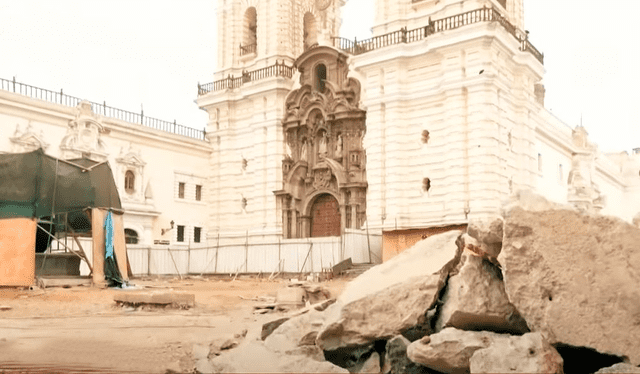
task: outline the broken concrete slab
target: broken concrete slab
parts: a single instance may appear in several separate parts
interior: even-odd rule
[[[266,323],[262,325],[261,340],[263,340],[264,341],[273,331],[289,319],[291,317],[284,317]]]
[[[65,288],[81,286],[87,286],[87,287],[92,285],[92,278],[90,277],[78,276],[74,277],[70,276],[40,276],[35,279],[41,288],[63,287]]]
[[[427,312],[433,307],[450,271],[459,261],[461,250],[456,243],[461,231],[451,231],[446,233],[432,236],[418,243],[385,263],[372,268],[348,284],[336,303],[327,309],[326,321],[317,338],[317,344],[324,350],[335,350],[342,347],[351,347],[368,344],[376,340],[388,339],[416,326],[425,324]]]
[[[545,202],[543,198],[537,196],[534,209],[527,209],[528,205],[513,203],[505,213],[505,232],[502,252],[497,259],[503,266],[505,289],[510,301],[525,319],[531,331],[540,331],[550,343],[591,348],[603,353],[629,358],[631,364],[640,365],[640,345],[636,342],[640,332],[640,292],[637,286],[640,282],[640,229],[617,218],[586,214]]]
[[[476,257],[464,251],[456,270],[457,274],[450,277],[442,297],[442,305],[438,312],[438,318],[436,322],[436,332],[446,327],[454,327],[459,329],[476,331],[484,330],[502,333],[522,334],[529,331],[526,323],[514,306],[510,303],[504,288],[501,271],[496,266],[480,257]],[[469,240],[476,242],[473,238],[463,234],[464,245],[468,245]]]
[[[307,296],[306,292],[303,288],[299,287],[285,287],[277,290],[276,301],[277,307],[286,307],[299,308],[304,307],[307,300]]]
[[[114,295],[114,300],[118,303],[136,305],[148,304],[155,305],[175,305],[185,307],[191,307],[195,306],[195,295],[190,293],[167,291],[122,291],[124,292],[119,292]]]
[[[476,350],[471,357],[470,362],[470,373],[530,373],[535,374],[540,373],[559,374],[563,374],[563,360],[559,353],[546,341],[540,333],[536,332],[534,333],[528,333],[521,336],[511,336],[505,335],[498,339],[492,339],[490,345],[486,348]]]

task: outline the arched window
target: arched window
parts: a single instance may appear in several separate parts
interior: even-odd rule
[[[137,244],[138,242],[138,236],[137,232],[131,229],[126,229],[124,230],[125,234],[125,243],[128,244]]]
[[[327,74],[326,67],[324,64],[318,64],[315,69],[315,83],[314,85],[316,90],[320,92],[323,92],[325,87],[325,82],[327,78]]]
[[[303,21],[303,42],[305,51],[310,48],[314,46],[318,43],[317,38],[317,29],[315,17],[311,13],[307,12],[304,16]]]
[[[134,174],[131,170],[127,170],[125,174],[125,191],[129,193],[133,193],[135,190],[135,176]]]
[[[243,40],[242,44],[240,48],[240,56],[252,53],[256,53],[257,41],[257,13],[255,7],[251,7],[246,10],[244,17],[244,23]]]

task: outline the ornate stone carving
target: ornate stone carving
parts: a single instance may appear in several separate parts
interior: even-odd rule
[[[339,213],[343,228],[358,228],[366,215],[366,200],[353,199],[350,203],[346,191],[355,196],[365,196],[367,187],[364,158],[363,138],[365,131],[365,112],[358,108],[360,83],[352,78],[346,79],[347,71],[346,56],[334,49],[321,46],[305,52],[296,62],[301,75],[301,87],[291,91],[285,101],[285,117],[282,122],[286,141],[284,158],[282,162],[283,178],[283,189],[275,192],[279,198],[285,235],[289,237],[306,237],[311,231],[307,225],[314,224],[310,209],[317,197],[328,194],[338,198]],[[312,75],[320,64],[326,65],[326,77],[324,87],[316,85],[318,77]],[[301,222],[295,217],[306,217]]]
[[[331,183],[332,173],[328,167],[327,169],[318,169],[314,170],[313,188],[317,190],[328,189]]]
[[[316,0],[315,3],[317,9],[321,11],[327,9],[331,4],[333,0]]]
[[[597,154],[597,147],[588,141],[588,134],[582,126],[578,126],[573,132],[573,142],[575,149],[572,155],[572,167],[569,173],[568,182],[569,186],[568,191],[568,201],[581,210],[592,212],[593,211],[598,211],[604,207],[605,201],[605,197],[600,194],[599,186],[591,179],[595,172],[595,161]]]
[[[13,144],[13,153],[21,153],[30,152],[40,148],[46,150],[49,144],[44,141],[43,131],[36,132],[33,128],[31,122],[29,121],[25,129],[21,131],[20,124],[16,125],[14,136],[9,139]]]
[[[86,101],[82,101],[76,108],[76,117],[69,122],[67,133],[63,139],[60,146],[62,157],[68,159],[72,158],[87,157],[96,161],[105,161],[108,155],[107,146],[101,138],[101,134],[104,130],[103,126],[91,109],[91,104]]]

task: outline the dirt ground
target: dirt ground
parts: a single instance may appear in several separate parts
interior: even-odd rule
[[[53,372],[65,373],[140,372],[148,373],[193,372],[194,364],[193,351],[199,347],[222,342],[246,329],[252,331],[260,329],[263,323],[279,318],[284,312],[274,312],[261,315],[253,313],[253,306],[261,303],[250,299],[262,296],[275,296],[278,289],[286,287],[288,280],[281,279],[270,281],[253,277],[240,277],[233,282],[230,278],[186,277],[182,280],[177,278],[151,278],[131,279],[132,284],[150,290],[176,290],[195,294],[196,306],[187,310],[177,309],[151,309],[116,306],[113,296],[122,290],[85,287],[30,289],[0,288],[0,373]],[[334,279],[320,283],[336,297],[342,290],[349,279]]]

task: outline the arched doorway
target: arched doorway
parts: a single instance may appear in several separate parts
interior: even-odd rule
[[[338,201],[331,194],[322,194],[316,198],[311,208],[310,214],[311,218],[311,237],[341,236],[341,215]]]

